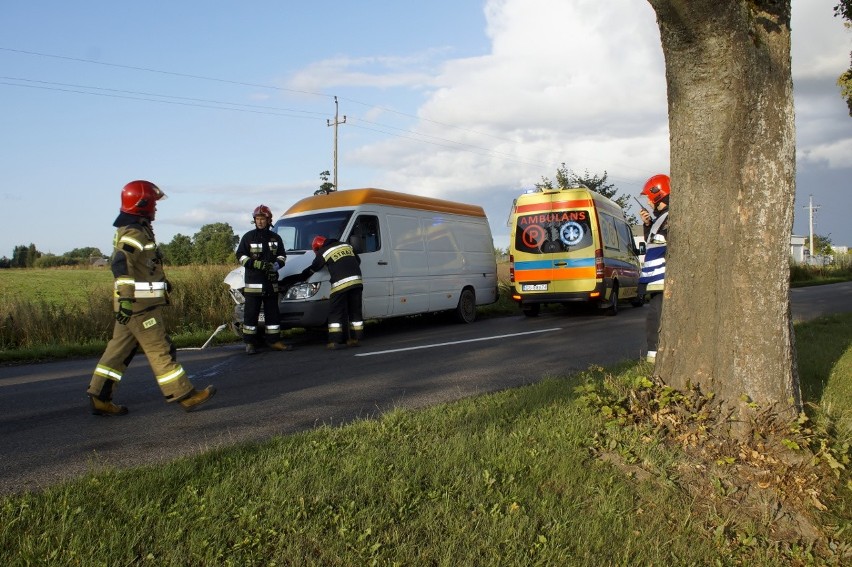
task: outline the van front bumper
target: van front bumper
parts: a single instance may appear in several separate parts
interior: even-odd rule
[[[280,324],[282,328],[296,328],[325,327],[327,324],[330,303],[328,299],[308,301],[300,300],[291,300],[279,299]]]

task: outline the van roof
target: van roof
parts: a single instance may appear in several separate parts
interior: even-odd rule
[[[362,188],[337,191],[326,194],[312,196],[302,199],[291,206],[283,215],[287,215],[324,209],[352,207],[365,204],[383,205],[470,216],[485,217],[484,209],[480,206],[472,205],[428,197],[423,197],[405,193],[373,188]]]
[[[569,188],[545,189],[546,190],[522,194],[515,201],[513,209],[515,214],[528,213],[556,209],[587,208],[596,206],[612,214],[623,215],[622,209],[612,200],[586,187],[573,187]]]

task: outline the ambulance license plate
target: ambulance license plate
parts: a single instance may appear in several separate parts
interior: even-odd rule
[[[548,291],[548,283],[537,283],[535,284],[522,284],[522,291]]]

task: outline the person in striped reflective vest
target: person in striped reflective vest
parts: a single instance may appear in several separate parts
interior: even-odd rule
[[[113,395],[128,366],[140,348],[145,354],[161,391],[167,402],[176,402],[187,411],[191,411],[211,398],[217,390],[212,386],[197,391],[176,358],[176,349],[165,330],[161,308],[169,303],[168,295],[171,287],[164,273],[161,253],[156,243],[152,226],[155,217],[157,201],[167,196],[150,181],[138,180],[129,183],[122,188],[120,213],[113,224],[117,228],[113,242],[114,250],[110,261],[115,283],[113,301],[116,322],[112,336],[94,371],[88,390],[92,414],[104,416],[120,416],[128,413],[127,407],[113,403]]]
[[[640,294],[644,288],[644,293],[648,298],[649,309],[646,320],[647,351],[646,360],[652,363],[656,361],[665,278],[670,186],[670,177],[661,173],[651,177],[645,184],[641,193],[646,197],[652,208],[653,214],[643,208],[640,213],[644,226],[646,252],[640,276]]]
[[[315,257],[311,265],[302,272],[302,278],[308,278],[313,273],[319,271],[324,266],[328,267],[331,289],[328,322],[328,349],[333,350],[353,346],[359,346],[364,327],[362,305],[363,282],[360,266],[360,258],[351,245],[332,238],[327,239],[323,236],[316,236],[312,242],[312,248],[315,253]]]

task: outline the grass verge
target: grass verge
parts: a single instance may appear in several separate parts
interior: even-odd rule
[[[591,391],[630,392],[629,386],[646,380],[650,367],[633,363],[564,377],[551,377],[531,386],[472,398],[419,411],[394,410],[381,417],[217,451],[162,466],[94,472],[76,481],[0,500],[0,562],[4,565],[489,565],[767,565],[842,564],[852,559],[852,485],[848,462],[850,389],[852,357],[852,314],[797,325],[800,367],[813,421],[819,423],[841,466],[822,478],[836,489],[820,493],[823,507],[808,512],[822,532],[822,544],[774,531],[778,518],[751,514],[737,508],[706,505],[733,497],[731,486],[718,477],[704,479],[683,473],[683,451],[648,429],[614,421],[618,406],[588,403]],[[618,463],[600,458],[602,439],[610,452],[622,455]],[[684,484],[707,481],[697,492]]]

